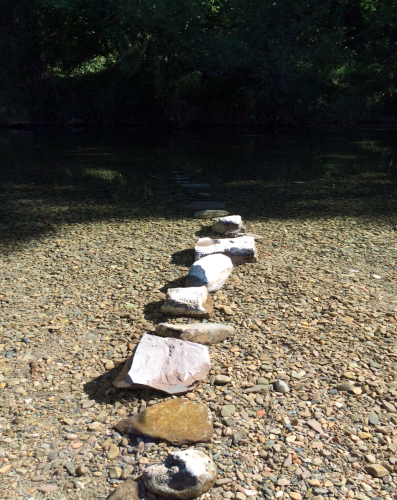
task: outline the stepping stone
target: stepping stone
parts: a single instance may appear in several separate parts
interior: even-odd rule
[[[143,481],[148,490],[157,495],[164,497],[180,499],[197,498],[210,489],[214,484],[217,478],[217,467],[211,458],[203,452],[192,449],[170,453],[163,464],[156,464],[148,467],[143,471],[142,476]]]
[[[161,323],[156,326],[156,332],[163,337],[169,337],[176,338],[205,345],[212,345],[222,342],[235,333],[235,329],[231,326],[217,323],[201,323],[182,325],[184,324],[177,324]]]
[[[213,423],[211,411],[205,404],[192,402],[186,399],[178,398],[180,399],[170,399],[162,403],[154,405],[130,417],[124,419],[118,422],[115,427],[124,434],[136,434],[142,436],[169,442],[176,446],[189,445],[199,442],[206,442],[211,440],[213,436]]]
[[[199,382],[207,377],[211,364],[207,347],[202,345],[173,338],[164,338],[149,334],[145,334],[131,356],[127,361],[120,374],[113,382],[114,386],[118,388],[145,389],[156,389],[169,394],[181,394],[189,391]]]
[[[231,260],[228,256],[221,254],[215,254],[213,255],[209,255],[196,262],[190,267],[186,283],[186,287],[196,287],[205,286],[210,293],[218,290],[223,286],[233,270],[233,264]]]
[[[168,289],[165,302],[161,308],[162,312],[167,315],[194,317],[203,318],[209,318],[213,311],[213,303],[211,298],[208,294],[207,288],[204,286],[199,287],[177,288]]]
[[[228,256],[232,260],[233,264],[242,264],[248,262],[252,262],[256,261],[256,255],[255,238],[248,236],[229,239],[217,239],[205,238],[199,239],[195,247],[196,256],[196,260],[202,259],[208,255],[220,253]]]
[[[229,215],[229,212],[222,210],[203,210],[196,212],[194,215],[195,218],[202,219],[211,219],[217,217],[223,217]]]
[[[203,188],[211,188],[211,184],[205,183],[181,183],[181,186],[185,188],[192,188],[196,189]]]
[[[221,210],[225,208],[226,204],[226,202],[214,201],[196,201],[194,202],[193,202],[183,206],[184,209],[199,211],[202,210]]]
[[[215,232],[219,233],[227,237],[235,237],[240,233],[245,232],[245,228],[242,225],[242,220],[240,215],[222,217],[213,223],[212,228]]]

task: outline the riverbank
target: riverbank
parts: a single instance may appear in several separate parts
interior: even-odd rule
[[[394,181],[383,174],[359,174],[351,178],[319,179],[312,181],[237,181],[215,185],[231,214],[242,214],[247,232],[264,236],[257,242],[258,262],[236,267],[224,287],[214,294],[214,322],[235,326],[236,334],[223,343],[209,347],[212,366],[209,378],[184,397],[208,405],[214,418],[213,441],[194,446],[213,457],[218,466],[219,479],[206,498],[324,498],[392,499],[397,483],[397,436],[396,249]],[[1,437],[0,449],[2,498],[23,499],[44,497],[38,489],[49,486],[48,498],[106,498],[127,477],[139,481],[143,467],[161,461],[176,447],[150,439],[128,438],[115,431],[114,425],[122,418],[168,398],[159,392],[116,389],[111,383],[142,336],[153,331],[157,322],[188,322],[184,319],[165,318],[160,309],[167,287],[184,286],[197,238],[212,235],[209,221],[195,219],[180,207],[192,197],[164,179],[148,201],[133,207],[133,199],[104,204],[66,186],[26,185],[0,186],[10,206],[2,218],[0,319]],[[283,380],[291,391],[284,393],[273,390],[262,393],[254,386],[274,384],[275,380]],[[142,498],[156,498],[141,488]],[[278,191],[274,204],[263,206]]]

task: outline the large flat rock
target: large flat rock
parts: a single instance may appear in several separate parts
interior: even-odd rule
[[[181,183],[181,186],[185,188],[194,189],[207,188],[211,188],[211,184],[205,183],[194,183],[185,182]]]
[[[151,388],[170,394],[181,394],[188,391],[207,376],[211,366],[208,350],[205,346],[195,343],[173,338],[163,338],[153,335],[145,334],[118,376],[112,383],[118,388],[145,389]]]
[[[211,441],[213,434],[213,424],[211,412],[207,406],[201,403],[192,402],[186,399],[177,398],[179,399],[170,399],[164,402],[150,407],[139,413],[120,421],[116,424],[116,428],[121,432],[125,434],[135,434],[155,439],[164,440],[178,446],[195,444],[193,443]]]
[[[185,209],[198,211],[203,210],[222,210],[226,207],[226,202],[214,201],[206,201],[202,200],[204,201],[197,201],[187,204],[182,207]]]
[[[200,210],[202,211],[197,211],[194,215],[195,218],[202,219],[211,219],[217,217],[223,217],[229,215],[229,212],[222,210]]]
[[[209,456],[200,451],[192,449],[170,453],[163,464],[156,464],[148,467],[143,471],[142,478],[145,485],[150,491],[163,497],[181,499],[197,498],[210,489],[216,481],[217,475],[217,466]]]
[[[190,267],[186,283],[186,287],[196,287],[205,286],[209,292],[213,292],[219,290],[225,283],[232,271],[233,267],[232,260],[227,256],[223,254],[213,254],[205,257],[196,262]]]
[[[180,339],[205,345],[213,345],[224,341],[236,331],[232,326],[222,324],[212,323],[180,324],[159,323],[161,324],[156,325],[156,332],[163,337],[171,337]]]
[[[219,239],[203,238],[199,239],[195,246],[196,260],[199,260],[209,255],[221,253],[227,256],[232,260],[233,264],[241,264],[249,262],[254,262],[256,259],[256,255],[255,238],[248,236],[244,236],[236,238],[227,238]]]
[[[209,318],[213,311],[213,303],[211,298],[208,294],[207,288],[204,285],[199,287],[177,288],[168,289],[167,291],[165,303],[162,305],[161,309],[164,314],[178,316],[182,316],[202,318]]]

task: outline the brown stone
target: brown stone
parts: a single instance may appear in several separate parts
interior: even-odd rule
[[[135,481],[127,480],[119,485],[116,490],[113,494],[108,500],[140,500],[138,495],[139,491],[138,485]]]
[[[381,478],[389,474],[388,470],[386,468],[379,464],[371,464],[365,467],[365,468],[367,472],[375,477],[380,478]]]
[[[116,424],[116,428],[123,433],[128,434],[136,434],[153,438],[167,441],[175,445],[192,444],[211,440],[213,433],[213,425],[211,412],[206,405],[189,401],[185,399],[171,399],[165,402],[152,406],[145,410],[131,417],[121,420]]]

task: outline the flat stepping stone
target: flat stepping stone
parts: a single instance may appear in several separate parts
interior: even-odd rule
[[[124,434],[136,434],[142,436],[169,442],[176,446],[189,445],[199,442],[206,442],[211,440],[213,435],[213,423],[211,411],[205,404],[192,402],[186,399],[179,398],[177,399],[170,399],[162,403],[154,405],[130,417],[124,419],[118,422],[115,427]]]
[[[241,236],[243,237],[233,238],[217,239],[205,238],[199,239],[195,247],[196,257],[196,261],[209,255],[214,254],[221,253],[227,256],[232,260],[233,264],[241,264],[256,261],[256,255],[255,238],[248,236]]]
[[[194,287],[205,286],[210,293],[218,290],[223,286],[233,270],[233,264],[231,260],[228,256],[221,254],[214,254],[205,257],[196,262],[190,267],[186,283],[186,287]]]
[[[185,188],[192,188],[196,189],[203,188],[211,188],[211,184],[205,183],[181,183],[181,186]]]
[[[165,302],[161,308],[162,312],[167,315],[184,316],[202,318],[209,318],[213,311],[213,303],[211,298],[208,294],[207,288],[204,285],[199,287],[177,288],[168,289]]]
[[[202,380],[206,378],[211,366],[210,359],[207,347],[199,344],[173,338],[164,338],[149,334],[145,334],[131,356],[127,361],[120,374],[113,382],[114,386],[118,388],[145,389],[156,389],[169,394],[181,394],[189,391]]]
[[[196,201],[194,202],[193,202],[183,206],[184,209],[199,211],[202,210],[221,210],[225,208],[226,206],[226,202],[214,201]]]
[[[156,325],[156,331],[158,335],[180,339],[205,345],[212,345],[222,342],[235,333],[235,329],[231,326],[217,323],[207,323],[185,324],[187,325],[177,324],[161,323]]]
[[[202,219],[212,219],[216,217],[223,217],[229,215],[229,212],[222,210],[203,210],[196,212],[194,215],[195,218]]]
[[[143,481],[147,489],[153,493],[162,497],[181,499],[196,498],[200,496],[211,488],[214,484],[217,478],[217,467],[211,458],[203,452],[192,449],[170,453],[163,464],[156,464],[148,467],[143,471],[142,476]]]

